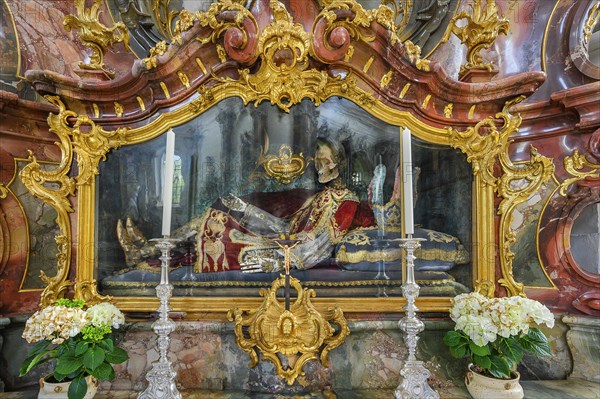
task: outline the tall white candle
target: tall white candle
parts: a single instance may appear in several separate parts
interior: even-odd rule
[[[411,149],[411,131],[407,128],[402,129],[402,151],[403,173],[403,196],[404,210],[403,208],[404,231],[405,235],[414,234],[413,202],[412,158]]]
[[[175,133],[171,130],[169,130],[166,135],[166,150],[164,170],[163,197],[163,207],[162,230],[162,236],[170,236],[172,205],[172,200],[174,169],[174,155]]]

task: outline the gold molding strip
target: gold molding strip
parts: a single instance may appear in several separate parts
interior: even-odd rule
[[[375,58],[374,56],[371,56],[367,61],[363,67],[363,72],[366,73],[367,73],[371,66]]]
[[[170,95],[168,88],[165,83],[161,81],[160,83],[159,83],[162,90],[164,94],[167,99],[170,99],[171,96]]]
[[[470,119],[472,120],[474,115],[475,107],[476,109],[476,104],[473,104],[470,108],[468,112],[468,119]]]
[[[197,64],[200,68],[203,74],[203,75],[207,75],[207,70],[204,64],[200,58],[198,57],[196,57],[195,60]]]
[[[399,95],[399,98],[402,99],[403,99],[409,89],[411,85],[411,83],[406,83],[403,88]]]
[[[137,96],[136,99],[142,111],[145,111],[146,109],[144,101],[141,96]]]
[[[430,100],[432,95],[430,94],[428,94],[425,98],[421,106],[422,109],[426,109]]]
[[[117,117],[122,117],[124,112],[124,110],[123,106],[119,103],[115,101],[113,104],[114,104],[115,113]]]

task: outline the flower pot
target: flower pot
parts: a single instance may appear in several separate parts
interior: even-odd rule
[[[468,371],[465,378],[465,383],[468,391],[474,399],[522,399],[524,396],[523,390],[519,382],[520,374],[516,371],[513,373],[517,376],[512,379],[503,379],[488,377],[478,373],[473,370],[473,364],[469,364]]]
[[[56,382],[49,382],[45,380],[50,376],[39,379],[40,390],[38,395],[38,399],[52,399],[67,398],[70,381]],[[94,397],[98,388],[98,380],[89,374],[86,378],[88,388],[84,399],[90,399]]]

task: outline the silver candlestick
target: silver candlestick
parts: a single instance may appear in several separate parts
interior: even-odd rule
[[[170,250],[174,247],[174,243],[179,241],[166,236],[160,239],[154,239],[150,241],[157,241],[156,247],[161,250],[161,275],[160,282],[156,288],[156,292],[160,302],[158,309],[159,317],[152,325],[153,330],[158,335],[157,340],[159,355],[159,359],[153,363],[152,369],[147,372],[146,378],[149,383],[148,387],[138,395],[138,399],[181,399],[182,395],[177,389],[175,380],[176,374],[167,356],[170,343],[170,333],[174,331],[176,326],[175,322],[169,318],[169,312],[171,309],[169,303],[173,288],[169,281],[169,274]]]
[[[417,360],[415,354],[418,341],[418,334],[424,330],[424,323],[417,317],[416,313],[418,309],[415,304],[420,288],[415,280],[414,273],[414,251],[421,246],[420,241],[425,241],[425,239],[419,238],[413,238],[411,234],[406,237],[408,238],[400,239],[401,242],[400,246],[406,249],[406,279],[402,286],[402,291],[407,303],[405,307],[406,313],[399,323],[400,329],[404,332],[405,340],[409,351],[407,359],[401,371],[402,381],[395,392],[395,399],[439,399],[438,393],[428,386],[427,378],[431,375],[422,362]]]

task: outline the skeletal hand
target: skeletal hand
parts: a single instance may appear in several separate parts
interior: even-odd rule
[[[257,259],[253,259],[249,262],[243,263],[240,266],[242,272],[247,273],[270,272],[280,271],[280,267],[279,262],[269,259],[265,259],[259,258]]]
[[[222,203],[227,207],[232,210],[236,211],[243,212],[245,211],[248,205],[248,204],[236,196],[232,194],[229,194],[221,199]]]

